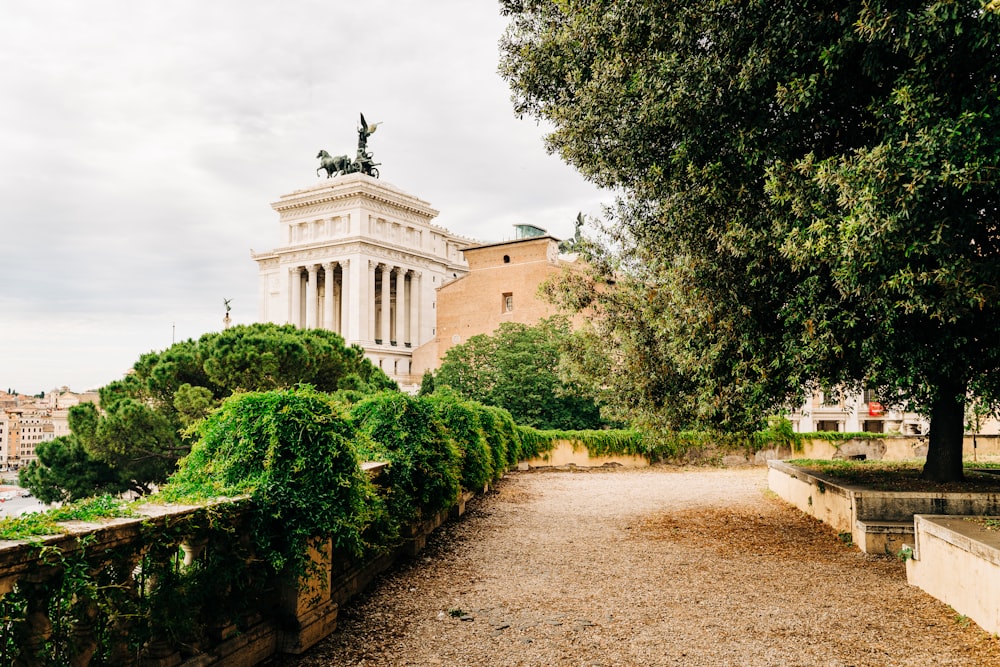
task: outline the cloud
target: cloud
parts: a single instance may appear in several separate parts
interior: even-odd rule
[[[495,4],[448,0],[421,3],[379,0],[359,4],[296,0],[284,3],[206,2],[135,3],[124,0],[46,0],[8,5],[0,29],[0,86],[5,92],[0,111],[0,280],[4,286],[0,327],[0,381],[33,392],[64,384],[104,382],[121,374],[144,351],[166,347],[178,328],[189,338],[221,327],[222,298],[232,298],[236,321],[256,320],[257,274],[249,250],[265,251],[280,244],[278,218],[269,203],[316,181],[316,150],[353,154],[359,113],[382,124],[369,141],[384,180],[429,202],[442,213],[436,222],[460,234],[486,240],[510,238],[513,223],[529,222],[570,237],[578,210],[595,216],[608,198],[543,148],[543,127],[513,117],[508,89],[497,73],[497,43],[504,26]]]

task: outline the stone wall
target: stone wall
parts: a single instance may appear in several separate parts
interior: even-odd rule
[[[254,560],[248,541],[247,510],[238,500],[197,506],[146,505],[133,518],[61,524],[67,534],[40,538],[36,541],[0,542],[0,611],[7,617],[7,637],[0,637],[0,664],[34,666],[57,664],[86,667],[98,653],[111,665],[154,667],[207,667],[211,665],[250,667],[280,653],[300,654],[335,630],[339,606],[366,588],[377,575],[424,548],[427,536],[451,515],[460,515],[472,494],[463,494],[452,509],[410,527],[396,548],[361,561],[336,552],[329,538],[316,538],[310,551],[312,567],[307,578],[266,575],[266,569],[246,565]]]

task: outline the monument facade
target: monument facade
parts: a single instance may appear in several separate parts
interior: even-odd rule
[[[442,285],[465,275],[469,269],[461,251],[474,242],[431,223],[438,213],[429,203],[360,171],[323,180],[314,186],[282,196],[272,207],[279,215],[281,245],[270,251],[251,254],[259,269],[259,322],[290,323],[303,328],[323,328],[339,333],[348,344],[356,344],[365,350],[366,356],[406,389],[418,387],[421,378],[412,371],[412,352],[436,335],[436,292]]]

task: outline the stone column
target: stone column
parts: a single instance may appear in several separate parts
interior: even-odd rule
[[[403,345],[405,337],[405,271],[399,266],[396,275],[396,290],[395,325],[391,339],[394,344]]]
[[[297,327],[302,327],[301,298],[301,266],[294,266],[290,268],[290,286],[291,314],[290,323]]]
[[[391,271],[391,267],[387,265],[382,265],[381,298],[381,328],[380,335],[383,345],[388,345],[390,336],[390,311]]]
[[[415,271],[411,273],[410,290],[409,340],[413,348],[417,347],[421,344],[420,337],[420,311],[422,300],[421,286],[422,280],[421,272]]]
[[[328,262],[323,265],[325,281],[324,282],[324,297],[323,322],[322,327],[328,330],[335,331],[334,288],[334,267],[336,266],[334,262]]]
[[[377,263],[369,259],[369,273],[368,282],[369,288],[366,295],[366,301],[368,305],[368,327],[363,339],[367,342],[373,342],[377,335],[375,328],[375,306],[376,271]]]
[[[341,306],[340,333],[346,340],[357,339],[358,335],[356,331],[356,321],[352,321],[352,316],[356,319],[360,315],[356,291],[352,289],[351,268],[351,260],[343,260],[341,264],[342,277],[341,286]]]
[[[318,299],[318,288],[317,284],[318,278],[318,265],[312,264],[307,266],[306,305],[306,328],[315,328],[318,326],[317,321]]]

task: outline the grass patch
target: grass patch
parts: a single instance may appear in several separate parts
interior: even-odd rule
[[[113,496],[105,495],[84,500],[65,506],[41,512],[34,512],[14,517],[5,517],[0,520],[0,540],[23,540],[38,537],[64,534],[68,531],[58,523],[72,521],[87,521],[94,522],[109,518],[130,517],[136,515],[127,502]]]
[[[1000,475],[978,471],[985,469],[994,469],[1000,467],[996,464],[965,462],[965,481],[942,483],[925,480],[920,477],[924,464],[923,460],[885,461],[867,460],[861,461],[847,460],[793,459],[786,462],[808,471],[833,478],[846,485],[861,486],[879,491],[956,492],[977,492],[1000,493]]]

